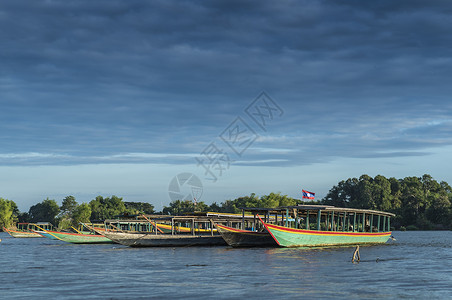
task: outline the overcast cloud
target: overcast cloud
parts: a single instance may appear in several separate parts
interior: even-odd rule
[[[304,166],[316,163],[332,163],[338,158],[429,157],[435,150],[452,144],[452,104],[450,100],[452,71],[452,2],[446,1],[102,1],[10,1],[0,2],[0,164],[4,166],[68,165],[126,163],[160,163],[178,165],[196,165],[195,158],[213,141],[228,152],[235,164],[243,166]],[[236,155],[219,136],[237,117],[241,117],[259,136],[241,156]],[[246,113],[245,109],[264,90],[283,111],[282,116],[275,116],[263,131]]]

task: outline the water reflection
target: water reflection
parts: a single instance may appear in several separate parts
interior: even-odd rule
[[[40,239],[13,239],[1,233],[0,253],[0,274],[2,278],[2,298],[56,298],[60,299],[101,298],[156,298],[213,299],[250,298],[269,299],[294,297],[321,298],[448,298],[451,292],[452,242],[452,232],[396,232],[397,241],[382,245],[360,247],[361,260],[359,264],[351,264],[354,247],[315,248],[245,248],[217,247],[181,248],[131,248],[119,245],[74,245]]]

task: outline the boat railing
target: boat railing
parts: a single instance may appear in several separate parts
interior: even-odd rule
[[[395,214],[373,210],[346,208],[338,208],[333,206],[313,205],[299,205],[274,208],[242,208],[243,216],[247,212],[255,215],[259,214],[262,218],[264,222],[291,228],[318,231],[332,231],[355,232],[386,232],[390,231],[390,218]],[[247,221],[243,218],[241,229],[246,228]],[[253,221],[251,228],[255,228],[259,225]]]

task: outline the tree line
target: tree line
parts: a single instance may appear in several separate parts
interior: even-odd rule
[[[67,196],[62,200],[62,204],[60,207],[55,200],[47,198],[41,202],[31,206],[28,212],[20,212],[14,202],[6,199],[0,198],[0,228],[13,226],[17,222],[28,222],[32,223],[41,222],[50,222],[60,229],[70,228],[72,226],[78,226],[79,222],[86,223],[100,221],[122,215],[123,216],[138,214],[138,213],[151,214],[155,213],[153,204],[142,202],[125,202],[122,198],[115,196],[108,197],[98,196],[88,203],[78,203],[74,196]]]
[[[390,178],[378,175],[373,178],[367,175],[340,181],[337,185],[333,186],[322,200],[308,202],[289,197],[280,193],[272,193],[259,197],[253,193],[248,196],[243,196],[235,199],[209,205],[203,202],[197,202],[176,200],[171,202],[168,206],[164,206],[161,212],[155,212],[153,204],[145,202],[127,202],[116,196],[106,197],[98,196],[88,203],[78,204],[74,196],[68,196],[63,199],[60,207],[54,199],[46,199],[30,208],[28,213],[21,213],[13,201],[0,198],[0,226],[10,227],[16,222],[50,222],[60,228],[67,228],[77,225],[81,222],[94,222],[117,217],[143,213],[148,214],[180,215],[196,211],[207,212],[241,213],[241,207],[267,207],[290,206],[300,204],[318,204],[342,207],[379,210],[391,212],[396,215],[391,224],[398,229],[452,229],[452,188],[445,181],[437,182],[430,175],[426,174],[421,177],[407,177],[402,179]]]
[[[391,223],[397,228],[420,229],[428,230],[433,229],[452,229],[452,187],[445,181],[438,182],[429,175],[425,174],[421,177],[406,177],[402,179],[387,178],[379,174],[373,178],[367,175],[363,175],[358,178],[351,178],[341,181],[329,191],[325,198],[321,200],[321,203],[340,207],[347,207],[380,210],[394,213],[396,216]]]

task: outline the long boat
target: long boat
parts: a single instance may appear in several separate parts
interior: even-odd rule
[[[10,229],[3,227],[3,231],[8,233],[10,235],[15,238],[38,238],[43,237],[37,233],[34,232],[22,231],[14,229]]]
[[[168,224],[164,224],[158,223],[157,224],[158,229],[159,229],[165,233],[170,233],[173,231],[172,230],[177,232],[184,233],[188,233],[192,232],[192,228],[188,227],[180,226],[172,226]],[[194,228],[195,233],[209,233],[213,230],[215,233],[216,229],[210,229]]]
[[[179,220],[182,222],[174,222],[174,217],[162,216],[158,216],[157,221],[153,221],[149,219],[144,215],[135,215],[139,217],[135,219],[111,220],[105,220],[105,227],[106,227],[121,231],[134,232],[153,232],[157,229],[158,232],[163,234],[182,233],[207,234],[212,233],[216,233],[217,229],[211,226],[210,220],[204,220],[204,224],[200,224],[200,222],[195,222],[196,227],[188,227],[183,225],[192,223],[192,219],[184,220]],[[199,218],[199,216],[194,216],[194,218]],[[185,216],[180,218],[186,218]]]
[[[49,229],[53,228],[52,224],[51,224],[47,222],[39,222],[37,223],[17,223],[15,227],[16,228],[7,228],[3,227],[3,230],[15,238],[40,238],[43,236],[36,232],[38,229],[39,231],[38,227]]]
[[[215,246],[226,245],[226,243],[220,235],[198,235],[182,234],[178,235],[166,234],[158,234],[147,232],[139,233],[141,232],[128,232],[108,231],[101,232],[103,236],[117,243],[128,246],[135,247],[162,247],[195,246]]]
[[[113,231],[107,230],[103,232],[97,231],[99,233],[119,244],[135,247],[166,247],[189,246],[223,246],[227,245],[225,241],[214,227],[214,223],[227,223],[242,222],[238,215],[225,215],[218,213],[211,213],[193,213],[193,215],[177,216],[157,216],[151,220],[145,216],[146,222],[139,220],[106,220],[106,228],[113,228]]]
[[[279,208],[282,214],[279,224],[271,224],[260,219],[262,223],[279,246],[286,247],[308,247],[369,244],[378,244],[385,243],[391,238],[390,219],[395,214],[372,210],[345,208],[340,208],[332,206],[312,205],[300,205]]]
[[[277,246],[275,241],[268,231],[257,232],[255,231],[238,229],[218,224],[216,224],[218,230],[221,235],[228,245],[234,247],[266,247]]]
[[[45,230],[45,233],[41,233],[46,237],[61,240],[65,242],[76,244],[110,244],[115,242],[102,235],[95,233],[74,233],[57,231]]]

